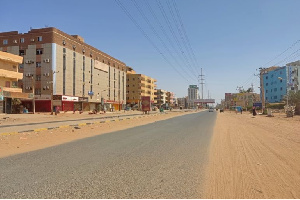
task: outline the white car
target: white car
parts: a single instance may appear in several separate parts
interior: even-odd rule
[[[213,108],[209,108],[209,112],[214,112],[214,109]]]

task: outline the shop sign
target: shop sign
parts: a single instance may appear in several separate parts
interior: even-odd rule
[[[62,101],[71,101],[78,102],[78,97],[64,96],[62,96]]]
[[[53,95],[53,100],[62,100],[62,95]]]
[[[78,97],[78,100],[81,102],[88,102],[88,97]]]

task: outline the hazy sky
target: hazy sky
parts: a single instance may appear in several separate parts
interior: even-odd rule
[[[1,0],[0,25],[0,32],[13,31],[28,32],[30,28],[55,27],[69,34],[77,34],[82,36],[87,43],[133,67],[138,72],[157,79],[158,88],[173,91],[177,97],[187,96],[187,89],[189,84],[198,84],[198,78],[201,67],[205,76],[204,98],[207,98],[208,92],[219,102],[223,99],[225,92],[236,92],[237,86],[242,86],[247,90],[253,82],[255,91],[258,92],[259,80],[254,74],[259,67],[267,67],[276,64],[282,66],[291,61],[298,60],[299,56],[297,51],[300,47],[299,43],[292,45],[300,39],[300,17],[299,13],[300,1],[296,0],[227,0],[176,0],[175,3],[171,0],[94,0],[78,1],[74,0],[28,1]]]

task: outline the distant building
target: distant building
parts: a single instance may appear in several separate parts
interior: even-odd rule
[[[199,89],[197,85],[189,85],[188,92],[188,107],[190,107],[190,108],[195,106],[194,103],[194,101],[198,99],[199,95]]]
[[[300,75],[299,77],[300,65],[300,61],[295,61],[297,62],[290,63],[285,66],[281,67],[272,68],[272,69],[268,68],[262,75],[263,85],[264,91],[260,92],[264,92],[265,100],[265,102],[272,103],[282,102],[285,95],[287,95],[289,91],[296,91],[299,89]]]
[[[0,33],[0,50],[24,57],[24,62],[20,67],[20,71],[24,71],[23,90],[27,93],[32,93],[33,91],[31,78],[34,77],[35,85],[36,111],[43,112],[49,112],[51,109],[51,100],[53,95],[53,105],[65,111],[72,110],[90,110],[99,109],[104,106],[117,109],[125,105],[126,95],[126,64],[84,42],[83,38],[77,35],[70,35],[50,26],[49,28],[33,29],[26,33],[19,33],[16,31]]]
[[[33,93],[22,93],[22,88],[18,88],[18,80],[21,80],[23,77],[23,73],[19,73],[18,70],[19,66],[23,61],[23,57],[8,53],[0,51],[0,113],[19,113],[23,111],[18,109],[20,109],[21,108],[16,105],[14,105],[14,99],[20,100],[23,99],[27,99],[32,101],[33,97]]]
[[[253,106],[253,103],[258,102],[260,102],[260,96],[259,94],[250,92],[251,93],[246,92],[244,93],[225,93],[225,98],[223,102],[222,100],[222,105],[223,105],[225,109],[229,109],[233,106],[240,106],[244,108],[251,107]]]
[[[126,86],[127,96],[126,103],[132,106],[138,104],[136,105],[140,106],[142,96],[150,96],[150,99],[152,104],[156,104],[156,79],[150,77],[142,74],[136,74],[136,73],[131,67],[127,67],[127,74],[126,81],[127,79]]]
[[[167,91],[162,89],[157,89],[155,100],[156,100],[156,104],[158,108],[165,107],[167,102]]]
[[[187,109],[188,107],[188,102],[187,104],[188,100],[188,97],[185,97],[181,98],[177,98],[177,103],[179,108],[180,107],[184,109]]]

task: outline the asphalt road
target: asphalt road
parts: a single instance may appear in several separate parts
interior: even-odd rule
[[[207,162],[209,145],[213,131],[217,112],[205,112],[198,113],[177,117],[162,121],[121,131],[106,134],[84,139],[53,147],[0,159],[0,198],[96,198],[201,198],[201,189],[203,185],[204,166]]]

